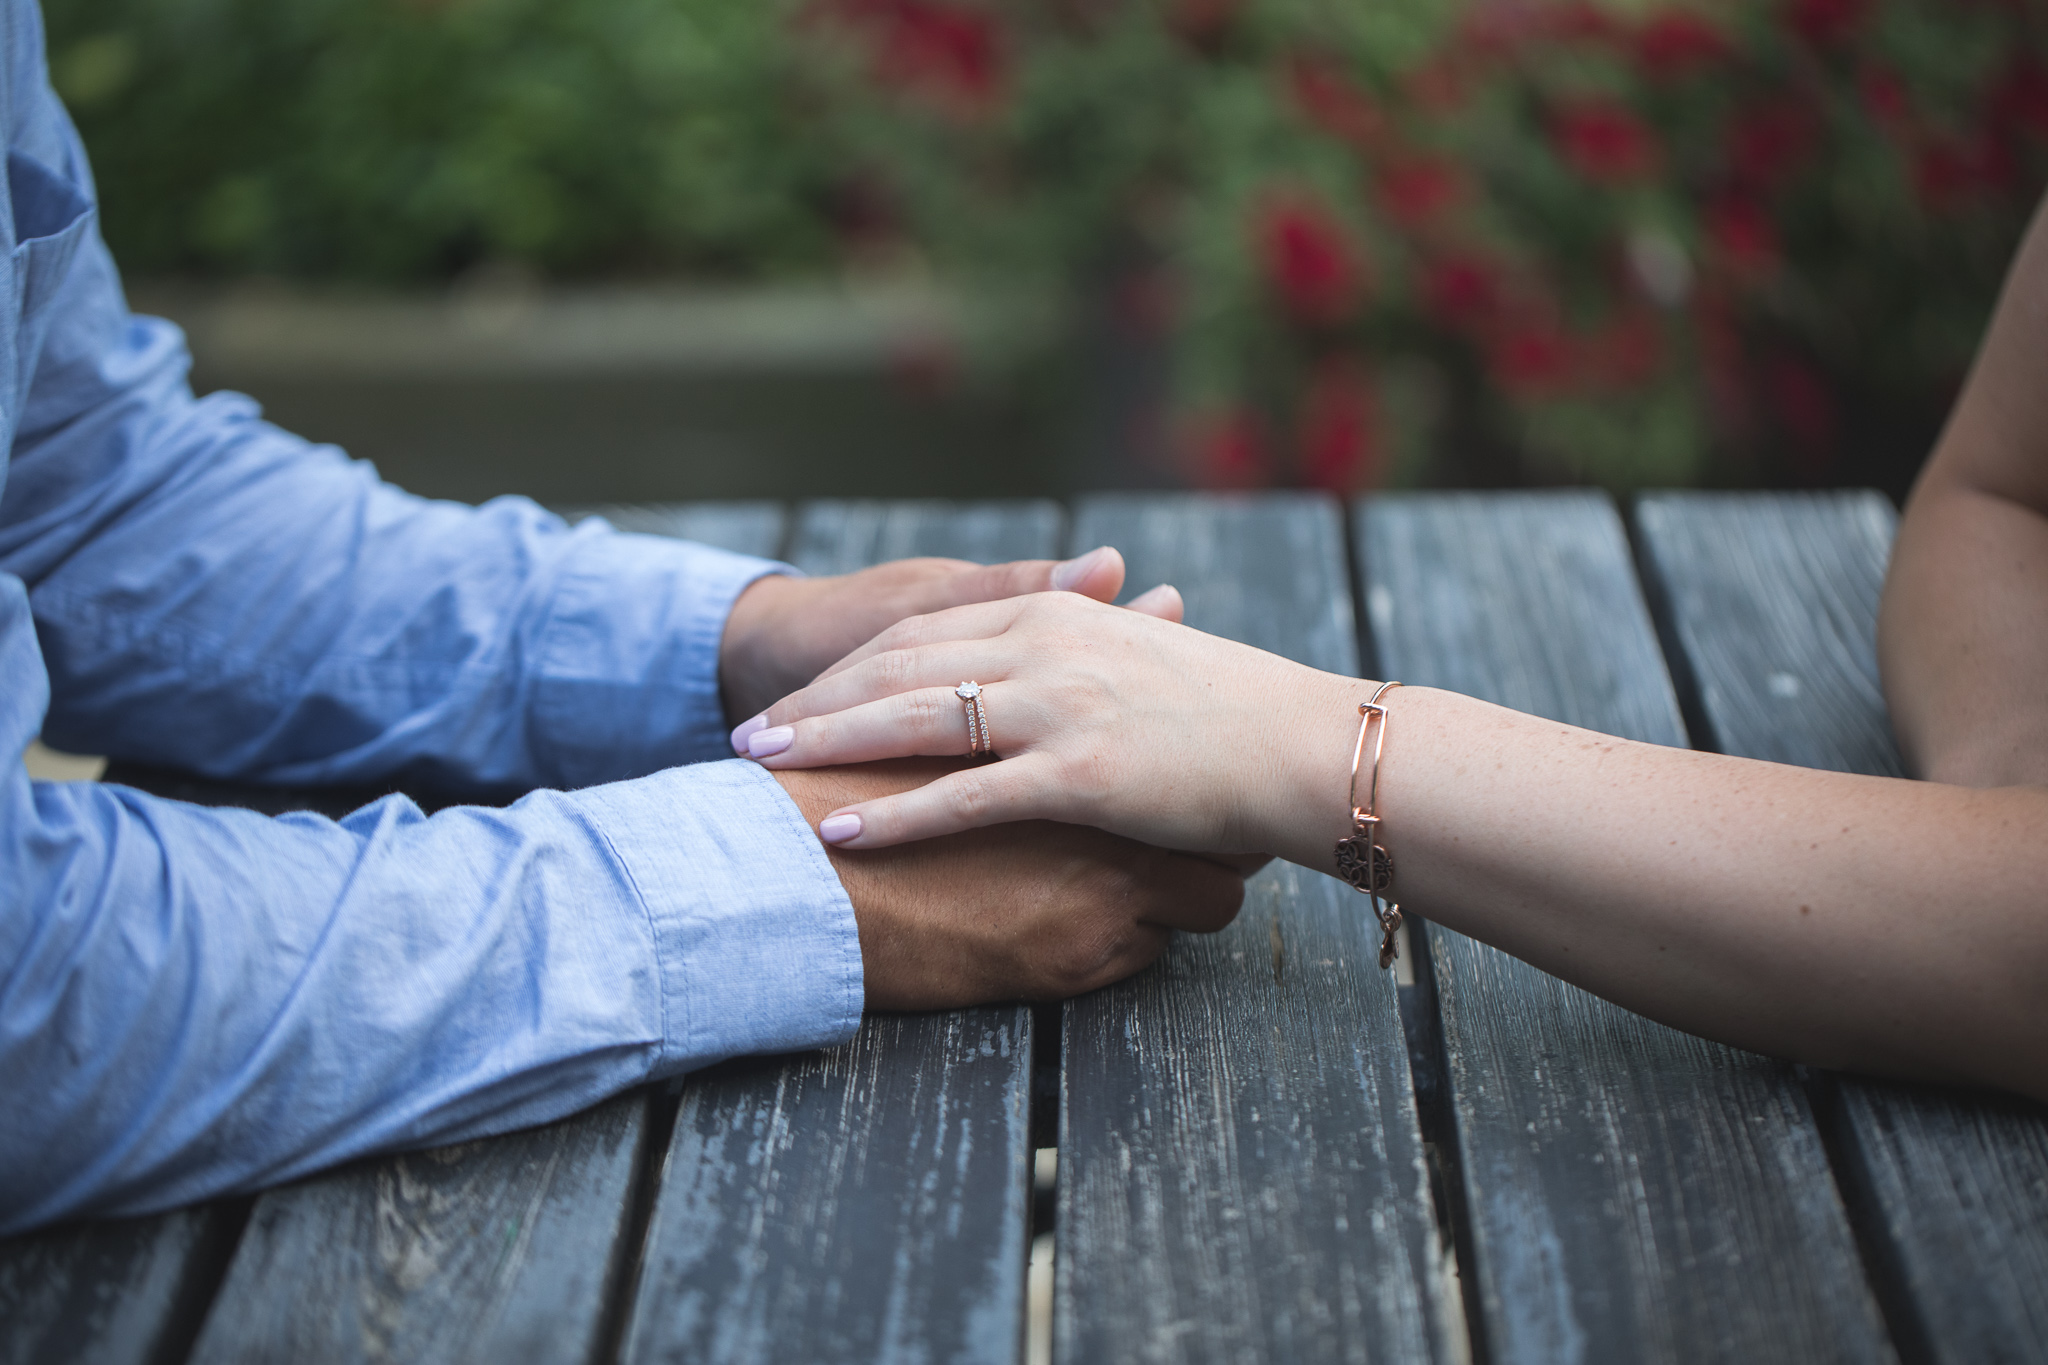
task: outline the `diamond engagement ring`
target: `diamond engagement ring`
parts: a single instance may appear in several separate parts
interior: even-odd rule
[[[955,689],[955,693],[963,702],[968,731],[970,756],[992,755],[993,749],[981,687],[976,681],[964,682]]]

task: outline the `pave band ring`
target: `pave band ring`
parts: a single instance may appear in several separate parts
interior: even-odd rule
[[[975,681],[964,682],[954,690],[963,703],[968,731],[970,755],[978,757],[993,754],[993,749],[981,687]]]

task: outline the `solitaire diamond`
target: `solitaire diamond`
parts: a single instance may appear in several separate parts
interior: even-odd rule
[[[955,688],[956,695],[964,701],[971,701],[981,695],[981,687],[975,682],[966,682]]]

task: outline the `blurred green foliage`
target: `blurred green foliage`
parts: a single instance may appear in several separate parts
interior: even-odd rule
[[[1462,478],[1658,483],[1900,481],[1873,460],[1915,461],[1967,363],[2011,249],[2048,172],[2048,0],[752,0],[49,0],[53,78],[81,124],[101,177],[108,235],[130,271],[424,281],[507,260],[556,276],[663,272],[750,278],[932,263],[947,277],[1071,294],[1124,344],[1171,355],[1171,384],[1120,438],[1203,482],[1361,486],[1416,476],[1420,461],[1454,452]]]
[[[781,97],[789,54],[784,6],[765,0],[48,0],[52,79],[87,139],[101,187],[107,235],[130,272],[243,273],[396,281],[442,278],[480,260],[511,260],[556,273],[680,270],[746,275],[819,268],[833,259],[833,236],[821,202],[828,186],[826,149],[807,132],[802,110]]]

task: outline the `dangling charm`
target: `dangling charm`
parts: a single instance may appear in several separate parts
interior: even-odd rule
[[[1391,885],[1394,873],[1393,859],[1385,848],[1371,842],[1369,834],[1362,830],[1339,841],[1335,847],[1335,858],[1338,875],[1356,890],[1368,894],[1383,892]],[[1367,849],[1370,850],[1370,878],[1367,871]]]
[[[1388,902],[1382,911],[1376,901],[1375,909],[1383,930],[1383,936],[1379,951],[1379,968],[1384,971],[1398,959],[1398,949],[1396,935],[1404,919],[1398,906]]]
[[[1397,932],[1402,924],[1401,908],[1383,895],[1391,887],[1395,871],[1392,856],[1374,839],[1381,820],[1376,814],[1379,767],[1388,712],[1381,699],[1401,683],[1390,681],[1381,684],[1359,710],[1361,720],[1351,766],[1349,797],[1354,827],[1352,833],[1335,844],[1335,864],[1339,875],[1356,890],[1368,896],[1383,933],[1378,962],[1383,972],[1398,958]],[[1364,805],[1359,804],[1359,777],[1369,732],[1375,735],[1369,781]]]
[[[1375,915],[1383,931],[1379,954],[1379,966],[1383,971],[1399,957],[1395,934],[1403,921],[1399,907],[1381,896],[1393,882],[1394,865],[1391,853],[1371,839],[1380,820],[1354,807],[1354,832],[1335,844],[1335,862],[1338,873],[1353,888],[1371,899]]]

